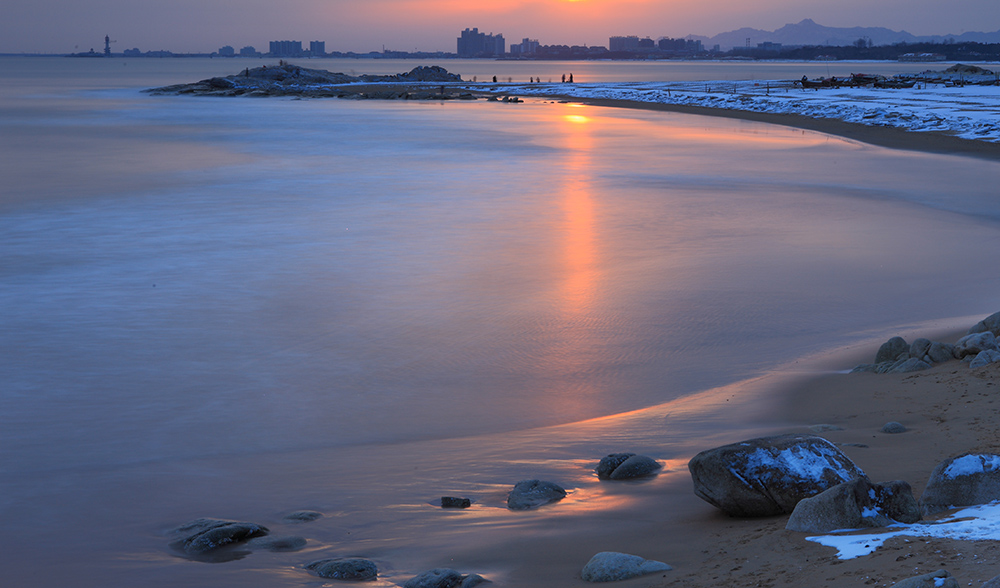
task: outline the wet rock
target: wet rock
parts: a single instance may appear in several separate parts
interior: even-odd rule
[[[412,578],[403,584],[403,588],[470,588],[490,581],[483,577],[477,574],[462,575],[461,573],[455,570],[447,568],[436,568]]]
[[[864,476],[864,472],[829,441],[815,436],[784,435],[750,440],[703,451],[693,458],[689,463],[695,494],[733,517],[759,517],[790,513],[800,500],[815,495],[836,485]]]
[[[590,582],[606,582],[619,581],[653,573],[672,570],[671,566],[661,562],[644,559],[638,556],[615,552],[601,552],[592,557],[582,570],[581,576],[583,580]]]
[[[361,558],[336,558],[316,561],[308,564],[305,567],[321,577],[331,579],[354,581],[358,581],[376,579],[378,572],[377,567],[374,562]]]
[[[661,469],[661,465],[650,457],[638,455],[631,453],[610,454],[603,458],[595,469],[599,479],[608,480],[620,480],[650,476]]]
[[[553,483],[535,479],[533,480],[525,480],[518,482],[508,496],[507,503],[508,508],[512,510],[530,510],[565,498],[567,494],[563,488]]]
[[[788,530],[813,533],[824,533],[840,529],[883,527],[897,522],[912,523],[920,520],[920,511],[909,484],[903,481],[896,481],[873,485],[867,478],[859,478],[836,486],[809,498],[805,498],[796,505],[786,526]]]
[[[469,508],[471,505],[471,501],[469,498],[449,497],[441,497],[441,506],[444,508]]]
[[[905,579],[893,585],[894,588],[959,588],[959,582],[946,570],[939,570],[931,573]]]
[[[894,434],[899,434],[907,431],[907,428],[899,422],[892,421],[885,424],[881,429],[881,433]]]
[[[316,511],[304,510],[300,510],[289,513],[283,517],[283,521],[290,523],[298,523],[311,522],[319,519],[323,517],[322,513]]]
[[[172,530],[171,534],[180,537],[170,544],[176,550],[190,556],[202,556],[211,554],[219,550],[243,543],[253,538],[267,535],[269,531],[266,527],[253,523],[204,518],[200,518]]]
[[[990,454],[967,453],[940,463],[932,472],[920,501],[922,512],[926,517],[953,507],[970,506],[988,503],[995,500],[1000,500],[1000,455]]]
[[[900,355],[909,352],[910,346],[902,337],[894,337],[882,344],[877,352],[875,360],[876,364],[888,361],[893,361],[900,359]]]

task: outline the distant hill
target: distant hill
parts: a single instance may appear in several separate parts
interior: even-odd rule
[[[869,39],[873,45],[889,45],[897,43],[922,43],[965,42],[1000,43],[1000,31],[990,33],[980,32],[968,32],[960,35],[916,36],[904,31],[895,31],[881,27],[862,27],[842,28],[821,26],[809,18],[795,24],[788,24],[774,31],[767,31],[750,28],[744,28],[709,37],[691,35],[688,39],[701,40],[708,49],[717,44],[724,50],[745,47],[748,37],[752,48],[756,48],[759,43],[770,42],[785,45],[811,45],[848,46],[863,38]]]

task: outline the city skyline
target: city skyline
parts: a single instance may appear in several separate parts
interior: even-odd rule
[[[99,0],[85,5],[67,0],[13,0],[0,27],[0,53],[66,53],[102,49],[105,33],[111,35],[116,53],[132,48],[198,53],[215,52],[221,45],[260,47],[275,39],[324,39],[327,51],[455,51],[455,32],[470,27],[503,35],[509,40],[542,39],[544,44],[607,45],[609,36],[623,35],[683,37],[690,35],[710,36],[743,27],[771,30],[807,18],[835,27],[878,26],[919,35],[953,35],[971,31],[986,32],[1000,31],[1000,13],[995,8],[995,0],[959,0],[947,4],[929,0],[888,0],[873,8],[864,0],[763,0],[751,6],[729,0],[710,0],[700,3],[641,0],[546,0],[531,2],[520,0],[483,0],[471,6],[457,0],[299,0],[279,5],[258,0],[208,0],[165,4],[148,0]]]

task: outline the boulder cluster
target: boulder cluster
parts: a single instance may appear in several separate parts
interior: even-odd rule
[[[876,355],[874,363],[860,365],[854,368],[853,373],[869,372],[882,374],[887,373],[905,373],[924,370],[936,364],[958,359],[968,363],[972,369],[1000,361],[1000,343],[996,337],[1000,337],[1000,311],[984,319],[969,329],[968,333],[954,344],[931,341],[925,338],[919,338],[908,344],[902,337],[893,337],[881,345]]]

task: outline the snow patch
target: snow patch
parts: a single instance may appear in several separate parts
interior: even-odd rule
[[[947,467],[943,473],[945,477],[952,478],[983,473],[1000,469],[1000,456],[994,455],[971,454],[956,459]]]

